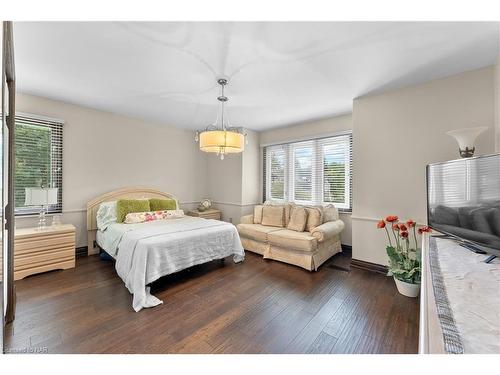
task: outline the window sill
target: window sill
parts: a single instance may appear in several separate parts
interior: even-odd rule
[[[15,219],[22,218],[38,218],[40,214],[36,213],[28,213],[26,214],[16,214],[14,215]],[[63,213],[61,212],[53,212],[51,213],[46,213],[45,216],[47,217],[51,217],[55,215],[60,215]]]
[[[352,215],[352,210],[339,210],[339,214],[350,215]]]

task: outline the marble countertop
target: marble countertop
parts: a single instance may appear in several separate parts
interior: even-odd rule
[[[500,256],[489,264],[483,263],[487,256],[474,253],[460,246],[454,241],[447,239],[436,238],[437,251],[442,277],[444,282],[449,304],[455,320],[456,327],[461,337],[464,353],[500,353]]]

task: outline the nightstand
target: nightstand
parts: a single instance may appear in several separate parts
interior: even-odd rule
[[[205,211],[201,211],[195,210],[189,211],[188,210],[187,215],[191,216],[204,218],[206,219],[210,219],[221,220],[221,211],[216,209],[208,209]]]
[[[15,230],[14,253],[14,280],[18,280],[30,275],[57,269],[66,269],[75,267],[75,227],[69,223],[56,226],[48,226],[42,230],[38,230],[38,228],[20,228]]]

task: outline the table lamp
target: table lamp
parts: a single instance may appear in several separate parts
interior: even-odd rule
[[[46,218],[45,218],[47,206],[59,203],[58,202],[58,188],[45,188],[32,187],[28,188],[25,188],[25,206],[40,206],[41,208],[39,214],[38,230],[43,230],[46,226]]]

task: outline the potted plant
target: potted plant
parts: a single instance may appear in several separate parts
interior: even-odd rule
[[[386,249],[389,259],[389,267],[388,276],[393,276],[398,290],[400,294],[410,297],[417,297],[420,291],[421,273],[421,250],[418,245],[417,234],[420,235],[425,232],[431,232],[430,228],[426,226],[417,228],[416,223],[411,219],[403,223],[399,222],[398,216],[390,215],[378,222],[377,228],[381,229],[385,229],[389,243]],[[387,227],[390,226],[390,231]],[[411,230],[412,236],[410,234]]]

